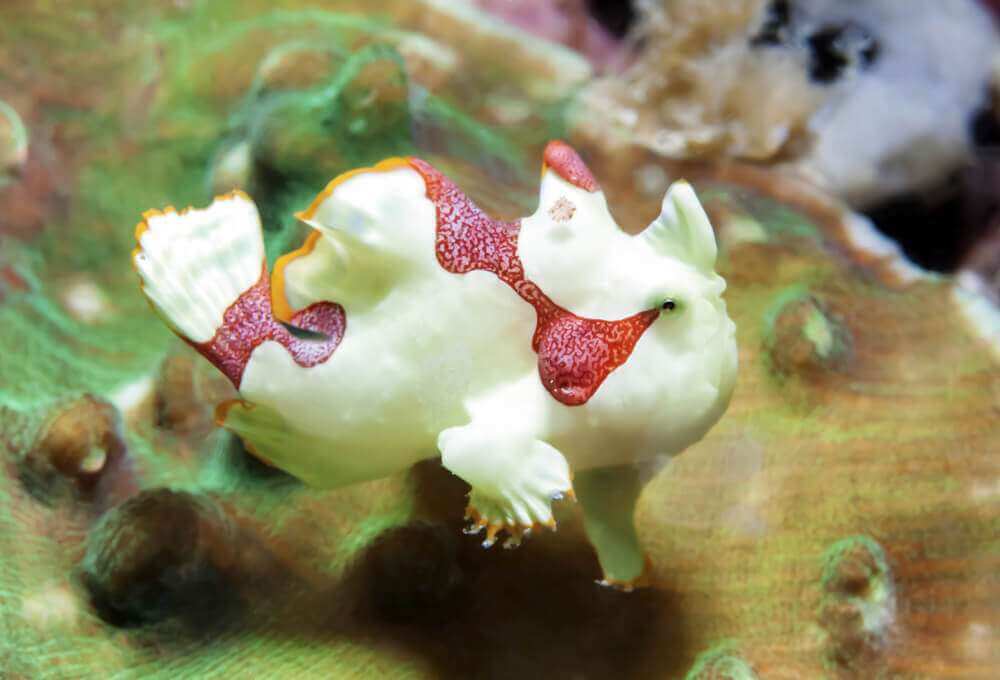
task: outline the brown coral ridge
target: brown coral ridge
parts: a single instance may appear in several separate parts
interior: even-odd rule
[[[877,542],[866,536],[853,536],[838,541],[827,550],[822,576],[823,600],[819,615],[819,623],[827,632],[826,654],[829,660],[841,673],[850,676],[884,666],[883,655],[891,641],[890,635],[896,614],[896,598],[892,574],[883,551]]]
[[[207,434],[214,425],[214,405],[234,397],[235,393],[225,378],[190,351],[170,353],[161,363],[154,393],[154,420],[158,428],[178,434]]]
[[[97,502],[99,506],[105,507],[132,493],[136,487],[122,431],[121,418],[114,406],[100,398],[88,394],[58,409],[44,426],[35,442],[18,458],[18,466],[22,480],[29,492],[47,503],[66,496]]]
[[[108,623],[125,627],[162,622],[172,618],[202,628],[238,616],[242,604],[262,594],[254,592],[262,580],[274,580],[279,566],[269,549],[215,500],[207,496],[162,488],[143,490],[107,513],[90,531],[85,555],[79,569],[79,577],[96,611]]]

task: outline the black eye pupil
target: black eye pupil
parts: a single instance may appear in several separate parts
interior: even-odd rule
[[[662,303],[662,310],[670,311],[674,310],[677,304],[672,300],[668,300]]]

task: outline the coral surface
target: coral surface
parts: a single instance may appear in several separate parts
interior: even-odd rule
[[[995,309],[943,277],[918,270],[837,200],[763,168],[674,163],[630,143],[612,153],[567,131],[567,98],[592,75],[584,59],[445,2],[229,0],[146,3],[98,0],[77,6],[14,0],[0,7],[0,98],[16,111],[27,132],[27,157],[0,192],[0,667],[11,678],[605,677],[993,677],[1000,662],[1000,586],[998,570],[1000,359]],[[575,508],[556,511],[561,530],[513,551],[483,551],[477,538],[460,536],[466,486],[432,463],[386,479],[332,491],[314,491],[256,458],[211,424],[211,407],[232,387],[197,368],[203,361],[167,331],[142,299],[127,264],[136,214],[153,205],[202,205],[240,182],[259,199],[270,261],[304,236],[289,214],[302,209],[332,175],[392,155],[419,154],[455,180],[487,212],[508,220],[535,209],[538,159],[546,139],[568,136],[594,171],[621,226],[636,232],[654,217],[669,181],[686,176],[700,192],[716,227],[728,307],[738,327],[741,374],[730,409],[711,434],[656,475],[639,500],[636,527],[650,555],[650,587],[626,594],[595,587],[600,571]]]

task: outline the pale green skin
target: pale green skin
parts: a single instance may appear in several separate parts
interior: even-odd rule
[[[322,299],[341,303],[347,312],[347,332],[328,361],[305,369],[276,341],[255,348],[239,386],[244,403],[229,408],[224,425],[244,438],[260,455],[313,485],[333,487],[389,475],[438,454],[447,468],[471,484],[470,506],[490,529],[505,528],[516,538],[524,528],[552,523],[551,501],[575,489],[608,583],[631,583],[645,568],[631,515],[643,482],[637,463],[647,470],[701,438],[725,411],[736,377],[735,331],[721,298],[726,283],[713,271],[716,250],[712,229],[690,185],[679,183],[667,194],[662,215],[639,237],[620,232],[607,210],[602,192],[590,193],[545,170],[538,212],[522,221],[518,250],[527,274],[557,303],[583,317],[617,319],[676,300],[677,310],[662,315],[641,337],[628,361],[613,372],[589,401],[579,406],[563,406],[542,387],[530,341],[536,323],[534,310],[493,274],[482,270],[456,275],[443,269],[434,255],[436,213],[420,174],[404,164],[389,164],[335,183],[303,217],[321,235],[312,251],[289,262],[283,271],[286,300],[295,310]],[[211,266],[212,248],[200,240],[199,266],[182,286],[161,286],[153,267],[137,262],[148,295],[181,333],[197,341],[215,332],[206,310],[213,310],[220,324],[224,309],[201,292],[202,284],[230,290],[260,269],[260,227],[252,217],[234,225],[231,216],[240,211],[217,204],[184,217],[198,235],[225,228],[226,249]],[[139,258],[161,262],[160,272],[185,268],[182,244],[175,238],[156,253],[142,240]],[[552,208],[558,200],[573,207],[571,218]],[[219,277],[238,282],[228,286],[214,282]],[[228,202],[250,202],[237,195]]]

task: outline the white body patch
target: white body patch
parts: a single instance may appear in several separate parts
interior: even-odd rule
[[[436,253],[438,208],[429,197],[423,173],[405,161],[393,161],[335,180],[300,217],[320,234],[279,266],[274,288],[294,310],[325,301],[340,303],[346,314],[346,331],[332,355],[309,368],[299,364],[285,346],[268,338],[253,349],[238,386],[244,401],[228,405],[223,424],[240,435],[257,454],[315,486],[331,487],[381,477],[439,453],[445,466],[472,486],[469,512],[475,524],[488,527],[487,546],[504,527],[516,543],[525,527],[553,523],[551,501],[573,492],[571,469],[576,470],[588,533],[597,548],[608,583],[633,581],[644,566],[630,515],[639,490],[628,464],[676,454],[703,436],[725,410],[735,382],[737,357],[734,328],[721,297],[726,284],[714,271],[716,240],[692,188],[681,182],[668,191],[660,217],[638,237],[621,232],[609,214],[602,192],[580,189],[551,170],[544,170],[538,211],[521,222],[517,249],[526,277],[582,325],[589,319],[613,322],[639,315],[648,321],[630,354],[584,402],[570,407],[553,397],[543,384],[532,340],[537,322],[535,308],[495,274],[485,269],[453,274],[440,264]],[[189,339],[212,338],[229,303],[258,280],[263,255],[256,212],[248,201],[224,199],[203,212],[149,217],[136,262],[150,298]],[[618,339],[584,335],[570,339],[591,344],[582,349],[557,337],[546,360],[572,369],[576,352],[597,352],[587,360],[600,361]],[[469,246],[489,251],[494,242],[487,239]],[[491,251],[473,256],[490,262]]]
[[[304,369],[277,343],[263,343],[252,355],[240,390],[246,400],[278,411],[291,430],[306,433],[327,443],[314,460],[301,449],[292,460],[276,462],[315,484],[334,485],[359,478],[376,478],[435,454],[440,432],[476,420],[527,431],[561,451],[574,469],[619,464],[677,452],[700,438],[724,411],[736,372],[734,327],[719,296],[725,285],[717,275],[703,276],[678,259],[661,257],[640,238],[620,231],[608,212],[602,193],[577,189],[550,170],[544,174],[539,211],[523,221],[518,247],[527,275],[559,304],[581,316],[615,320],[658,305],[667,294],[685,305],[677,318],[660,318],[640,339],[630,359],[611,374],[589,402],[572,408],[555,401],[542,387],[531,342],[536,322],[534,310],[491,272],[449,273],[435,259],[436,213],[419,172],[408,168],[357,175],[339,185],[307,221],[323,233],[312,252],[289,263],[284,270],[286,293],[294,309],[322,300],[338,301],[347,310],[347,331],[341,344],[328,362]],[[548,213],[563,200],[580,207],[567,223],[555,222]]]

